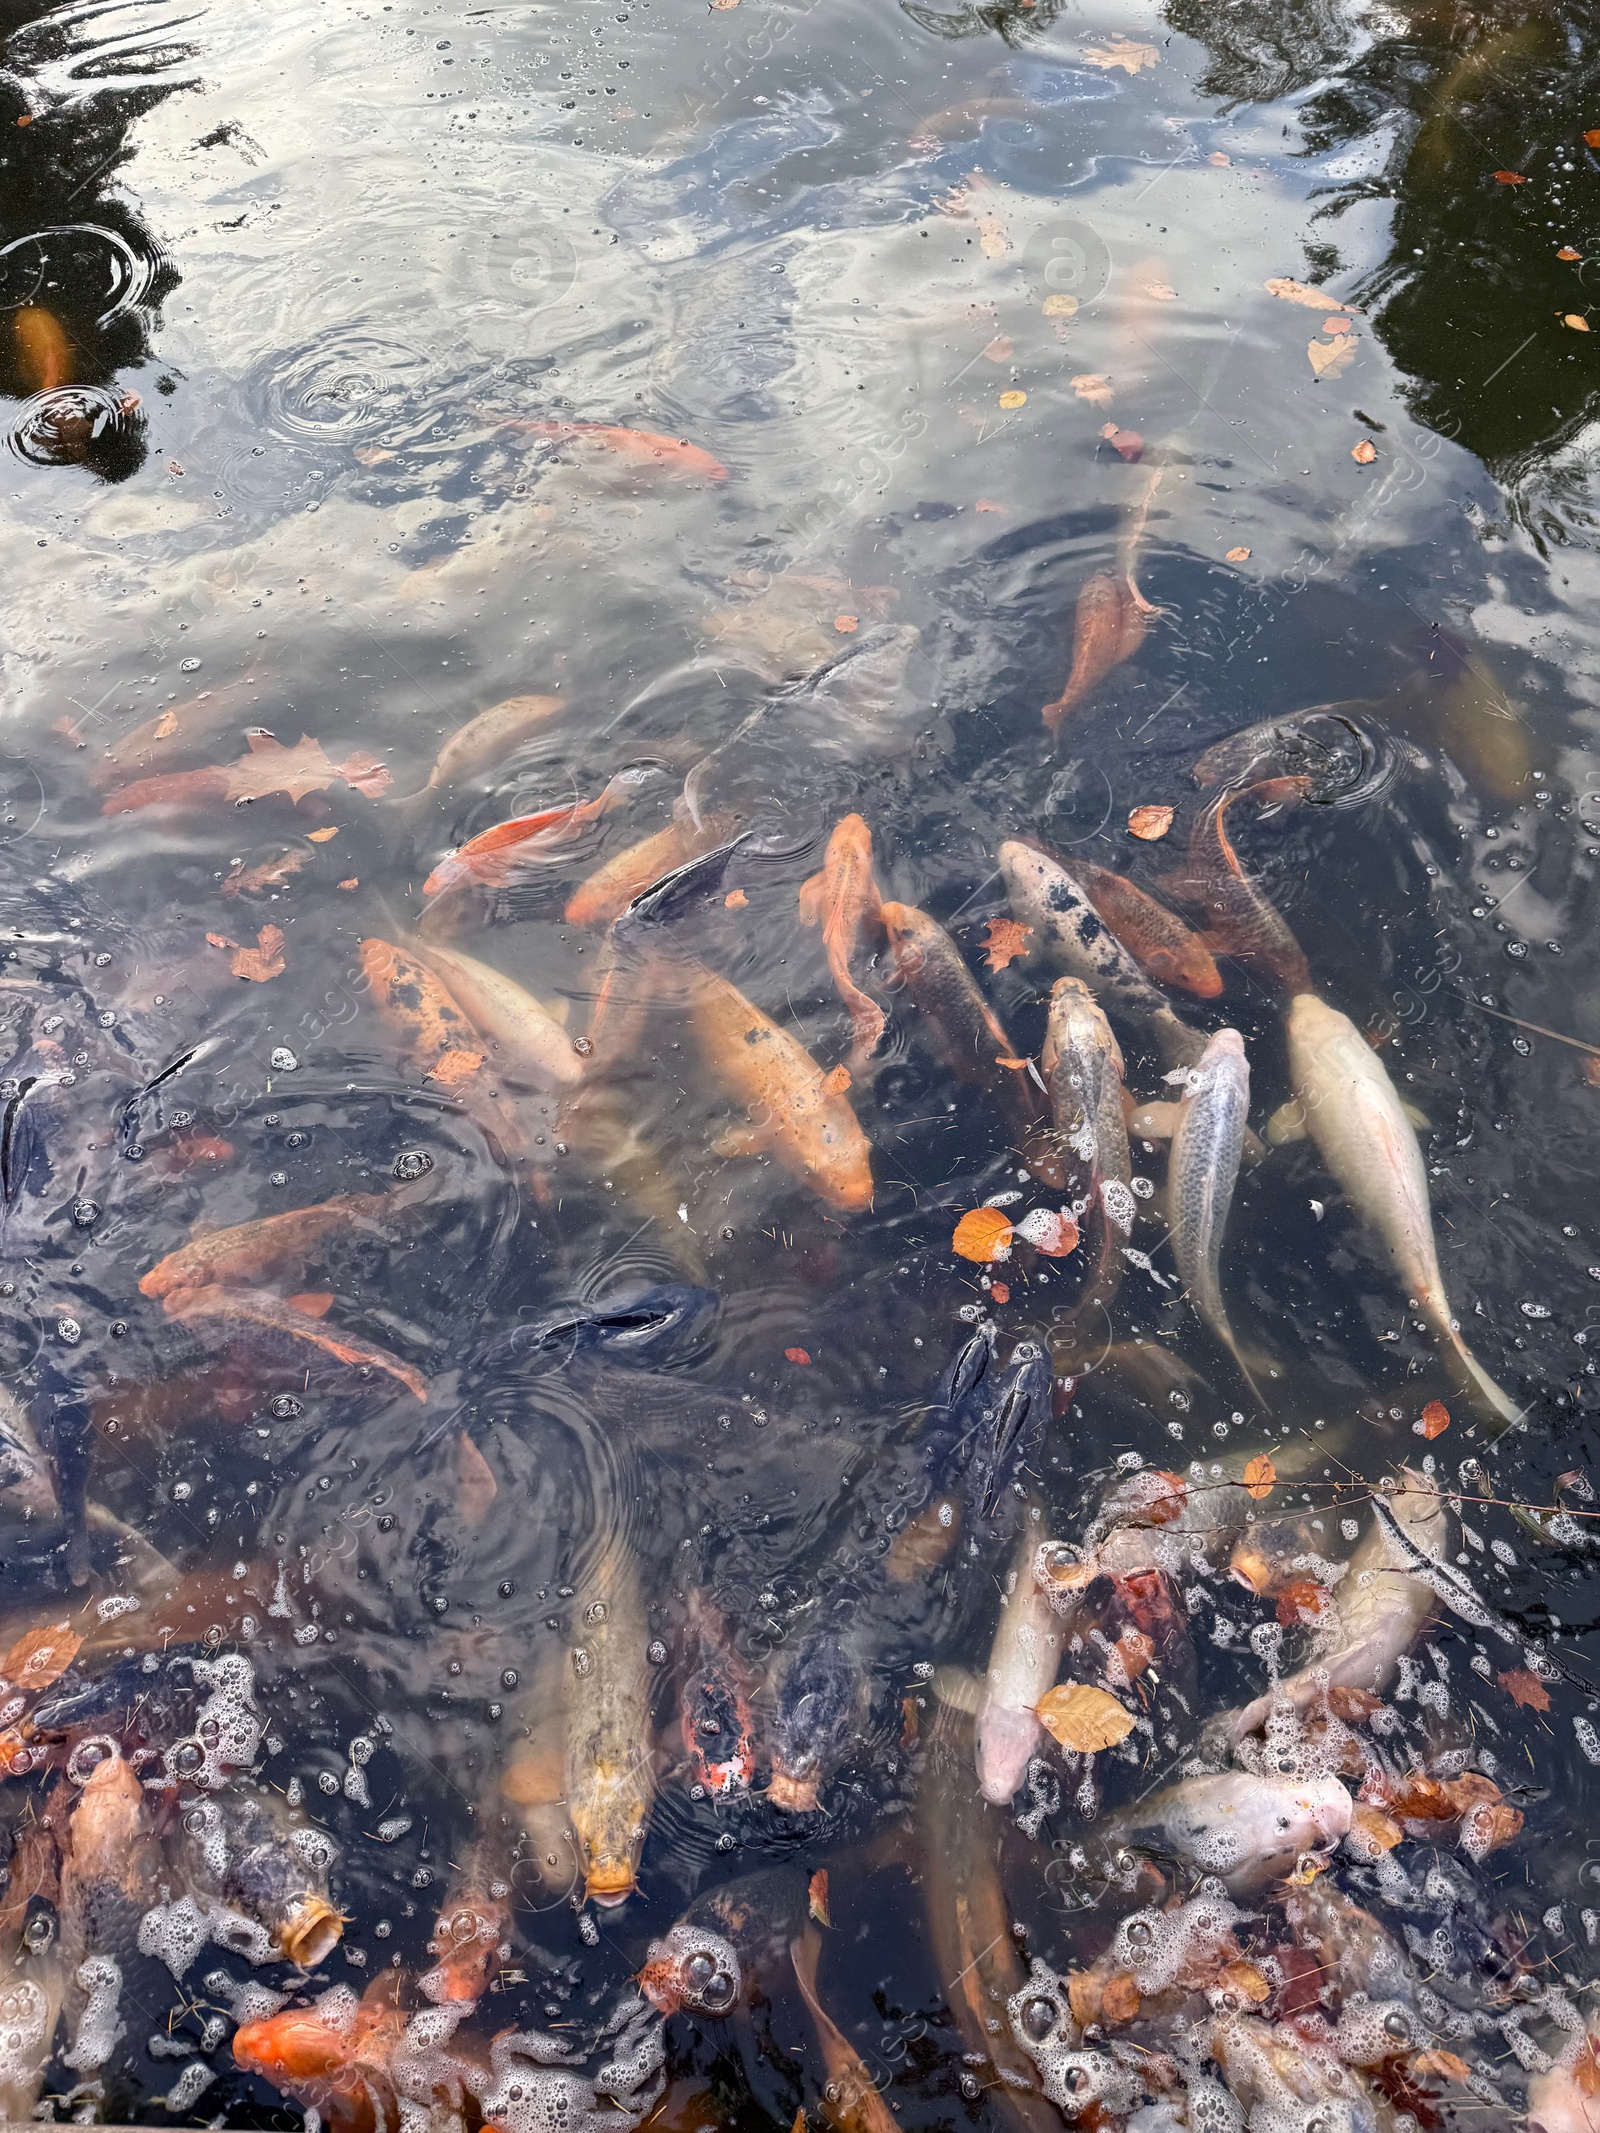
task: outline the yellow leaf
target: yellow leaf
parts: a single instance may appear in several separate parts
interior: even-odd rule
[[[1261,1500],[1268,1496],[1276,1484],[1277,1477],[1274,1464],[1269,1455],[1259,1454],[1252,1457],[1245,1466],[1243,1477],[1245,1485],[1254,1499]]]
[[[178,729],[179,722],[175,713],[170,709],[162,715],[154,729],[152,737],[155,740],[163,740],[172,736]]]
[[[1371,1857],[1393,1850],[1402,1840],[1404,1833],[1399,1823],[1375,1805],[1359,1802],[1352,1808],[1352,1833]]]
[[[1004,256],[1010,248],[1002,223],[993,217],[984,217],[979,220],[980,249],[986,257],[993,258]]]
[[[1586,333],[1591,330],[1586,319],[1580,315],[1575,313],[1564,315],[1563,323],[1571,329]]]
[[[1307,353],[1313,369],[1319,378],[1338,375],[1353,362],[1357,345],[1356,337],[1347,334],[1331,340],[1312,340],[1307,347]]]
[[[32,1691],[40,1690],[53,1684],[73,1661],[84,1639],[63,1623],[26,1632],[0,1660],[0,1676],[15,1686]]]
[[[956,1254],[976,1263],[988,1263],[1009,1256],[1013,1232],[1012,1225],[1002,1213],[992,1208],[978,1208],[963,1215],[957,1225],[952,1238],[952,1249]]]
[[[1058,292],[1050,295],[1046,298],[1042,307],[1044,317],[1073,317],[1079,308],[1079,300],[1069,294]]]
[[[1027,395],[1025,391],[1012,389],[1002,393],[999,397],[999,407],[1005,411],[1014,411],[1026,404]]]
[[[311,842],[320,843],[330,840],[340,833],[335,825],[310,831],[308,835]]]
[[[1093,1753],[1115,1746],[1133,1730],[1133,1717],[1111,1693],[1083,1683],[1064,1683],[1051,1690],[1036,1707],[1036,1715],[1060,1745],[1077,1753]]]

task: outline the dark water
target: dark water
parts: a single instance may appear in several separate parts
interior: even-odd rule
[[[46,1624],[86,1640],[61,1679],[14,1705],[11,1886],[0,1909],[0,2077],[17,2115],[247,2126],[831,2123],[883,2133],[796,1980],[807,1885],[829,1872],[816,1995],[900,2124],[1256,2128],[1512,2123],[1534,2077],[1573,2058],[1598,1972],[1590,1835],[1600,1710],[1590,1472],[1599,1042],[1595,758],[1595,22],[1581,7],[1171,6],[1100,17],[1056,4],[8,10],[0,81],[0,391],[6,424],[0,1361],[38,1443],[4,1494],[7,1642]],[[1444,1287],[1482,1363],[1524,1418],[1507,1434],[1465,1396],[1358,1212],[1304,1145],[1276,1148],[1242,1177],[1222,1281],[1262,1400],[1189,1304],[1166,1242],[1165,1155],[1137,1138],[1134,1259],[967,1261],[952,1232],[980,1206],[1059,1206],[983,1094],[952,1075],[869,928],[854,969],[889,1013],[846,1100],[871,1144],[871,1206],[829,1204],[771,1153],[743,1154],[750,1098],[706,1057],[682,958],[719,973],[824,1070],[851,1050],[820,935],[797,915],[845,815],[864,818],[879,890],[938,919],[1036,1061],[1053,971],[983,967],[1007,837],[1090,859],[1164,895],[1200,803],[1191,766],[1254,722],[1326,702],[1347,706],[1360,761],[1339,791],[1232,823],[1241,857],[1421,1125]],[[1459,1495],[1417,1650],[1385,1676],[1389,1774],[1478,1772],[1525,1819],[1485,1856],[1407,1819],[1382,1859],[1335,1854],[1319,1884],[1368,1907],[1403,1954],[1416,2028],[1355,2094],[1281,2091],[1226,2065],[1242,2114],[1206,2119],[1214,1973],[1105,2029],[1101,2100],[1041,2096],[992,1981],[1100,1959],[1136,1904],[1190,1897],[1192,1857],[1108,1894],[1097,1847],[1129,1804],[1193,1766],[1205,1721],[1259,1693],[1265,1602],[1210,1562],[1108,1602],[1110,1636],[1156,1621],[1156,1673],[1110,1685],[1142,1723],[1093,1762],[1048,1743],[1009,1810],[978,1795],[960,1672],[983,1675],[1020,1531],[1082,1542],[1096,1505],[1138,1462],[1205,1480],[1270,1451],[1282,1477],[1264,1513],[1322,1516],[1326,1555],[1372,1530],[1371,1489],[1407,1461]],[[307,1968],[173,1923],[207,1802],[260,1801],[336,1845],[337,1946]],[[643,1653],[648,1716],[623,1747],[655,1774],[637,1889],[586,1903],[562,1784],[531,1807],[508,1771],[563,1768],[565,1712],[608,1629]],[[417,938],[480,957],[537,997],[558,1066],[545,1089],[512,1070],[503,1040],[469,1033],[442,1075],[387,1011],[362,942]],[[623,967],[621,1037],[591,1048],[605,926],[568,922],[568,899],[603,864],[690,813],[745,836]],[[959,1489],[935,1388],[963,1342],[994,1329],[993,1372],[1034,1342],[1050,1361],[1049,1423],[952,1529],[907,1523]],[[747,1909],[745,2006],[664,2022],[632,1983],[653,1942],[697,1901]],[[330,2085],[272,2083],[233,2030],[288,1998],[366,1993],[393,2017],[361,2060],[347,2030]],[[267,1215],[385,1195],[174,1311],[139,1282],[169,1252]],[[717,1796],[690,1769],[678,1716],[698,1637],[752,1706],[754,1787]],[[1051,738],[1038,707],[1060,696],[1080,590],[1129,568],[1157,614]],[[441,855],[509,817],[616,799],[504,884],[444,898],[418,932]],[[1252,1071],[1251,1125],[1292,1095],[1281,988],[1234,958],[1221,998],[1187,1006],[1201,1030],[1237,1028]],[[1351,2062],[1315,2043],[1278,1881],[1253,1888],[1239,1959],[1269,1982],[1277,2048]],[[434,1922],[464,1890],[494,1916],[485,1994],[428,2032]],[[798,1664],[841,1699],[814,1806],[777,1804]],[[110,1846],[130,1885],[108,1896],[77,1816],[85,1781],[114,1748],[141,1801]],[[560,706],[425,791],[439,749],[489,707],[526,693]],[[1174,1095],[1153,1043],[1113,1011],[1129,1090]],[[189,774],[321,749],[308,783]],[[682,1321],[593,1323],[666,1285]],[[579,2075],[488,2040],[557,2037]],[[1130,837],[1130,810],[1179,810],[1166,838]],[[1104,1686],[1106,1634],[1063,1663]]]

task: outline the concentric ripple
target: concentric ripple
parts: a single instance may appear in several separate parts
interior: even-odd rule
[[[92,385],[64,385],[36,394],[20,406],[5,435],[11,454],[32,466],[45,467],[92,463],[106,469],[116,464],[121,449],[131,445],[141,424],[136,402],[115,389]]]
[[[91,222],[49,226],[15,239],[0,248],[0,309],[15,309],[36,303],[52,305],[58,291],[70,290],[78,303],[91,294],[101,307],[94,323],[102,331],[143,301],[163,267],[159,252],[141,256],[119,232]]]
[[[431,371],[426,357],[398,340],[345,327],[286,355],[275,363],[265,386],[268,425],[274,434],[289,441],[343,442],[397,427],[415,410],[418,395]]]

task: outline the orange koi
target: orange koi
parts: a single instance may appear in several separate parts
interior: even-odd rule
[[[817,1970],[821,1939],[809,1925],[792,1943],[790,1952],[796,1982],[817,2031],[827,2077],[822,2099],[824,2114],[838,2133],[899,2133],[898,2123],[860,2055],[824,2010],[817,1992]]]
[[[1084,890],[1098,914],[1147,975],[1165,986],[1179,988],[1199,998],[1215,998],[1223,991],[1223,979],[1204,941],[1169,910],[1128,879],[1089,861],[1063,859],[1060,863]]]
[[[476,1052],[480,1043],[477,1031],[439,977],[416,957],[377,936],[363,940],[358,951],[362,969],[381,1018],[408,1042],[412,1070],[425,1078],[449,1055]]]
[[[841,1069],[826,1075],[809,1053],[723,978],[698,965],[689,967],[690,1025],[704,1066],[745,1109],[749,1124],[729,1128],[716,1143],[716,1153],[733,1156],[766,1153],[830,1207],[845,1214],[871,1208],[873,1195],[869,1144],[840,1084]]]
[[[446,855],[423,883],[424,896],[435,896],[448,887],[470,879],[494,888],[507,886],[524,867],[541,864],[628,797],[646,778],[655,776],[654,768],[643,767],[618,773],[592,800],[549,808],[495,825]]]
[[[1206,916],[1206,940],[1212,950],[1280,983],[1291,996],[1312,991],[1309,964],[1299,943],[1273,904],[1243,870],[1228,833],[1227,811],[1243,797],[1264,806],[1291,804],[1306,796],[1309,779],[1298,776],[1267,780],[1248,787],[1225,788],[1198,814],[1191,835],[1186,873],[1163,884]]]
[[[682,439],[621,426],[592,423],[514,419],[505,425],[549,440],[553,444],[573,442],[606,451],[643,470],[655,470],[678,478],[719,483],[729,478],[729,469],[710,453]]]
[[[1082,588],[1076,604],[1072,669],[1061,695],[1040,710],[1044,723],[1054,731],[1071,710],[1088,696],[1114,667],[1131,657],[1143,643],[1149,610],[1125,577],[1096,573]]]
[[[698,826],[687,820],[677,820],[613,857],[580,884],[567,903],[564,915],[570,925],[612,924],[635,898],[664,876],[714,848],[730,831],[728,818],[706,816]]]
[[[858,1073],[880,1042],[887,1019],[882,1009],[855,984],[849,965],[863,925],[882,930],[882,905],[874,874],[871,830],[859,814],[843,817],[830,836],[822,868],[801,886],[798,911],[803,924],[821,929],[830,970],[850,1017],[854,1033],[849,1064]]]
[[[474,1856],[459,1873],[438,1916],[428,1947],[436,1959],[434,1968],[419,1979],[420,1991],[436,2005],[473,2004],[482,1996],[499,1964],[509,1955],[512,1918],[509,1883],[484,1869],[483,1862]]]
[[[216,1283],[247,1286],[303,1266],[328,1236],[369,1226],[379,1220],[389,1203],[386,1195],[345,1194],[315,1205],[209,1232],[164,1257],[139,1280],[140,1293],[152,1299],[165,1299],[182,1290]]]
[[[228,1288],[211,1282],[201,1287],[177,1290],[163,1299],[167,1314],[186,1322],[215,1319],[239,1321],[310,1344],[348,1367],[375,1369],[397,1380],[420,1401],[427,1400],[428,1380],[381,1348],[323,1330],[316,1320],[280,1299],[259,1291]]]
[[[76,374],[71,342],[59,320],[50,311],[35,305],[24,305],[13,314],[17,366],[23,386],[30,395],[72,383]]]
[[[371,2133],[378,2116],[377,2105],[393,2102],[391,2068],[408,2023],[388,1979],[379,1979],[359,2002],[353,2002],[348,1988],[335,1988],[307,2007],[290,2007],[264,2020],[240,2024],[233,2042],[235,2062],[244,2071],[259,2075],[304,2106],[317,2108],[342,2133]]]

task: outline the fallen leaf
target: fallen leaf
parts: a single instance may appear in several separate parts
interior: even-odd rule
[[[1015,411],[1026,404],[1027,392],[1014,389],[1000,393],[998,404],[1003,411]]]
[[[1592,1055],[1584,1059],[1582,1069],[1586,1081],[1590,1087],[1600,1087],[1600,1057]]]
[[[1322,330],[1325,335],[1335,336],[1351,331],[1351,320],[1341,315],[1323,319]]]
[[[1418,1427],[1421,1435],[1430,1440],[1435,1439],[1449,1428],[1451,1418],[1448,1410],[1443,1403],[1437,1400],[1431,1400],[1424,1406]]]
[[[1133,1729],[1134,1719],[1118,1699],[1106,1691],[1083,1683],[1064,1683],[1050,1690],[1035,1708],[1037,1716],[1060,1745],[1076,1753],[1094,1753],[1119,1744]]]
[[[1099,2021],[1102,2015],[1101,1980],[1095,1971],[1081,1970],[1070,1972],[1066,1980],[1069,2006],[1074,2020],[1081,2029]]]
[[[1346,1724],[1363,1723],[1375,1711],[1382,1708],[1382,1699],[1370,1692],[1351,1686],[1336,1684],[1329,1687],[1326,1698],[1328,1708],[1334,1717]]]
[[[845,635],[855,632],[859,626],[859,619],[856,615],[844,614],[834,616],[833,623],[835,631]]]
[[[1586,333],[1591,330],[1587,320],[1581,314],[1564,314],[1563,323],[1571,329]]]
[[[1231,563],[1241,563],[1249,560],[1252,552],[1249,547],[1239,546],[1226,551],[1225,560]]]
[[[1465,2084],[1470,2077],[1470,2067],[1457,2055],[1444,2049],[1428,2049],[1416,2054],[1410,2061],[1410,2071],[1415,2076]]]
[[[1004,515],[1008,513],[1009,507],[1005,504],[985,499],[979,499],[974,507],[976,513],[991,513]]]
[[[359,881],[357,877],[351,877],[338,883],[336,887],[339,891],[348,892],[353,891],[359,887]]]
[[[1176,290],[1166,283],[1156,280],[1152,280],[1140,284],[1141,293],[1156,301],[1174,301],[1178,298]]]
[[[102,815],[133,811],[147,806],[227,801],[239,804],[282,793],[297,804],[306,794],[343,781],[376,798],[393,782],[390,772],[375,756],[359,751],[338,764],[330,759],[318,741],[303,735],[294,748],[286,748],[271,735],[258,728],[248,735],[249,753],[232,764],[159,775],[134,782],[111,795],[102,806]]]
[[[1028,1072],[1032,1061],[1026,1057],[1016,1057],[1006,1054],[997,1054],[994,1059],[996,1064],[1010,1071],[1019,1072]]]
[[[958,1255],[974,1263],[989,1263],[1009,1256],[1014,1227],[999,1210],[985,1207],[972,1210],[962,1216],[953,1232],[951,1249]]]
[[[1371,1856],[1393,1850],[1402,1840],[1404,1833],[1399,1823],[1380,1809],[1370,1804],[1357,1802],[1352,1809],[1352,1837],[1359,1838],[1361,1847]]]
[[[712,8],[721,11],[725,11],[735,7],[739,4],[739,0],[709,0]]]
[[[285,937],[281,928],[269,925],[259,930],[256,947],[250,948],[228,943],[234,950],[232,970],[236,977],[255,982],[266,982],[281,974],[286,966],[282,950]]]
[[[986,257],[994,258],[1003,256],[1011,249],[1002,224],[995,217],[984,217],[979,220],[979,235],[980,249]]]
[[[1010,1285],[998,1280],[991,1283],[990,1293],[993,1301],[1002,1306],[1008,1303],[1010,1299]]]
[[[1144,804],[1131,810],[1127,821],[1130,834],[1143,841],[1157,841],[1165,836],[1172,826],[1175,809],[1169,805]],[[1234,552],[1248,556],[1249,550]]]
[[[1217,1984],[1252,2005],[1259,2005],[1270,1997],[1272,1988],[1266,1977],[1254,1964],[1241,1960],[1235,1960],[1225,1965],[1218,1975]]]
[[[1008,361],[1013,353],[1013,342],[1005,335],[997,335],[982,351],[985,358],[996,363]]]
[[[237,865],[221,884],[222,894],[233,897],[268,889],[287,886],[289,879],[301,869],[307,856],[301,851],[286,851],[278,860],[263,862],[252,868]]]
[[[784,1352],[786,1360],[794,1364],[802,1366],[809,1366],[811,1358],[807,1350],[802,1347],[787,1347]]]
[[[34,1629],[25,1633],[0,1660],[0,1677],[17,1686],[35,1692],[53,1684],[71,1663],[82,1645],[84,1639],[63,1623]]]
[[[1331,1605],[1331,1596],[1326,1587],[1308,1578],[1289,1582],[1276,1597],[1277,1621],[1286,1628],[1315,1622],[1323,1617]]]
[[[1584,256],[1577,250],[1569,246],[1562,246],[1557,253],[1557,258],[1565,262],[1577,262]]]
[[[1587,129],[1584,134],[1584,141],[1591,147],[1600,148],[1600,127]]]
[[[1114,423],[1106,423],[1099,433],[1102,438],[1110,443],[1124,461],[1128,463],[1137,463],[1142,456],[1143,440],[1140,433],[1120,428]]]
[[[1207,158],[1208,163],[1215,167],[1231,167],[1231,158],[1226,154],[1220,151],[1212,151]]]
[[[316,843],[323,843],[336,837],[339,833],[338,826],[327,826],[308,832],[309,841]]]
[[[1248,1461],[1244,1469],[1243,1480],[1253,1499],[1262,1500],[1270,1494],[1277,1481],[1275,1466],[1269,1455],[1257,1454]]]
[[[1523,1668],[1499,1673],[1496,1678],[1517,1705],[1545,1713],[1550,1707],[1550,1696],[1534,1674]]]
[[[159,718],[152,735],[152,740],[163,740],[172,736],[178,729],[179,722],[174,711],[169,709]]]
[[[461,1047],[453,1047],[443,1052],[424,1078],[446,1088],[459,1086],[470,1080],[481,1068],[484,1062],[484,1054]]]
[[[1142,1996],[1133,1972],[1118,1972],[1106,1980],[1101,1993],[1101,2011],[1105,2019],[1114,2024],[1131,2022],[1137,2017],[1142,2003]]]
[[[1327,311],[1333,301],[1326,290],[1312,287],[1288,277],[1270,278],[1264,284],[1265,291],[1280,299]],[[1355,310],[1355,306],[1343,305],[1344,310]]]
[[[1361,439],[1351,450],[1351,456],[1358,464],[1367,465],[1373,463],[1378,456],[1376,446],[1368,439]]]
[[[1496,181],[1503,185],[1510,186],[1521,186],[1529,181],[1523,176],[1513,172],[1502,170],[1496,170],[1493,174]]]
[[[1073,317],[1080,307],[1077,298],[1063,292],[1054,292],[1043,301],[1042,315],[1052,318]]]
[[[736,889],[728,893],[724,900],[726,909],[742,909],[748,906],[748,897],[742,889]]]
[[[1079,1239],[1078,1225],[1072,1215],[1065,1210],[1036,1209],[1030,1212],[1016,1228],[1016,1234],[1046,1257],[1064,1257],[1076,1249]]]
[[[1159,50],[1153,45],[1135,42],[1115,33],[1109,44],[1104,46],[1084,46],[1083,56],[1087,64],[1105,72],[1119,67],[1132,75],[1159,62]]]
[[[988,921],[984,945],[986,967],[993,972],[1002,969],[1026,952],[1026,944],[1034,929],[1014,919],[1001,918]]]
[[[1337,375],[1353,362],[1358,343],[1354,335],[1346,335],[1334,340],[1314,340],[1307,345],[1307,353],[1313,369],[1319,378]]]
[[[1072,389],[1077,396],[1097,406],[1107,407],[1112,403],[1113,393],[1110,378],[1101,374],[1080,374],[1069,379]]]
[[[851,1085],[851,1077],[847,1068],[842,1063],[832,1069],[824,1076],[822,1085],[825,1095],[833,1096],[846,1094]]]
[[[808,1906],[811,1918],[824,1927],[831,1926],[829,1907],[829,1876],[827,1868],[820,1868],[811,1875],[808,1887]]]

